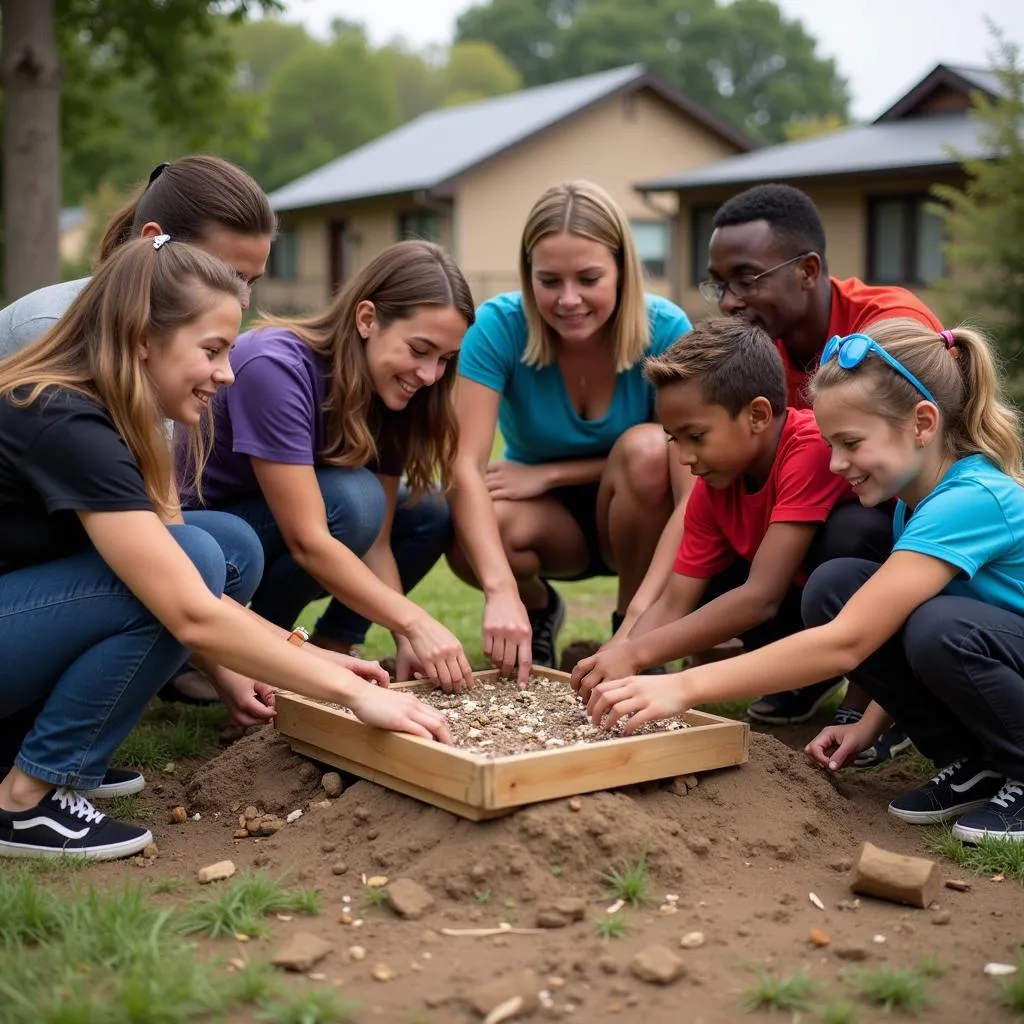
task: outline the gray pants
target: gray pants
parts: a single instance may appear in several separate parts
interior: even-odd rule
[[[972,757],[990,763],[994,769],[1014,779],[1024,778],[1024,617],[971,598],[940,595],[925,602],[911,614],[904,627],[848,676],[900,723],[919,750],[941,767],[959,758]],[[848,600],[880,567],[864,559],[838,558],[823,564],[813,572],[804,589],[801,610],[806,627],[822,625],[834,619]]]

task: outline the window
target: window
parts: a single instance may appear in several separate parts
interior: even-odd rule
[[[295,280],[298,275],[297,259],[298,241],[297,231],[293,229],[280,229],[272,244],[267,266],[268,277],[285,280]]]
[[[658,221],[635,221],[630,224],[636,248],[646,276],[650,278],[666,278],[668,273],[668,260],[670,248],[670,236],[668,223]]]
[[[691,283],[695,286],[707,277],[707,264],[710,239],[714,229],[713,220],[718,208],[718,205],[696,205],[691,208],[691,237],[692,241],[691,260]]]
[[[924,195],[871,198],[868,207],[868,258],[867,277],[870,282],[884,284],[928,284],[942,277],[945,272],[942,244],[944,239],[943,219],[926,207],[932,200]]]
[[[411,211],[400,213],[398,219],[398,240],[417,239],[436,243],[440,241],[440,216],[436,213],[425,211]]]

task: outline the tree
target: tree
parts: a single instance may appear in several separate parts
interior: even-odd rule
[[[454,45],[449,52],[447,64],[440,70],[444,89],[441,106],[454,106],[514,91],[520,88],[522,79],[519,73],[492,44],[483,42],[462,42]]]
[[[832,60],[816,56],[815,43],[799,21],[786,20],[772,0],[636,0],[628,6],[617,0],[492,0],[467,10],[457,21],[456,39],[490,41],[520,72],[527,87],[639,62],[705,107],[763,142],[784,142],[789,121],[834,117],[846,122],[849,102],[847,87]]]
[[[1020,48],[996,34],[997,52],[993,67],[1001,87],[1001,96],[994,100],[981,93],[975,94],[974,116],[987,158],[958,157],[968,177],[964,187],[935,186],[932,191],[941,202],[933,208],[944,218],[948,238],[944,248],[949,274],[937,287],[938,302],[947,322],[976,321],[983,316],[994,325],[1003,356],[1009,361],[1024,355],[1024,73]]]
[[[176,0],[172,3],[146,3],[139,0],[0,0],[3,33],[0,45],[0,79],[4,88],[4,195],[6,252],[17,252],[17,259],[5,259],[4,291],[8,301],[58,278],[57,229],[61,197],[61,92],[73,116],[66,121],[84,134],[104,117],[104,100],[117,81],[132,81],[148,98],[153,118],[160,124],[179,125],[190,138],[206,137],[235,101],[232,78],[235,69],[229,45],[217,31],[222,19],[241,21],[251,9],[278,10],[281,0]]]

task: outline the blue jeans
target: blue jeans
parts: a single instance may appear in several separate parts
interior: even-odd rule
[[[150,699],[183,663],[189,653],[132,594],[95,551],[89,552],[0,575],[0,649],[3,653],[3,673],[0,685],[0,721],[36,705],[38,709],[13,763],[26,774],[58,786],[87,790],[100,784],[112,755],[142,714]],[[214,595],[223,593],[226,573],[224,553],[212,536],[194,525],[168,527]]]
[[[258,497],[227,506],[224,510],[243,519],[252,527],[262,543],[266,570],[251,603],[254,611],[275,624],[290,630],[306,605],[326,595],[323,586],[296,564],[264,498]],[[322,467],[315,470],[325,507],[330,535],[362,559],[382,530],[386,509],[384,491],[375,475],[365,468]],[[451,524],[448,506],[440,494],[428,494],[410,503],[408,489],[403,485],[399,491],[391,532],[391,546],[404,591],[408,593],[441,557],[451,541]],[[339,643],[362,644],[370,622],[333,597],[316,625],[317,632]]]

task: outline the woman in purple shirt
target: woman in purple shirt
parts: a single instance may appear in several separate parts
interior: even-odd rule
[[[289,629],[306,604],[326,594],[332,597],[312,636],[318,645],[345,652],[363,640],[370,621],[388,628],[395,637],[397,678],[425,675],[449,690],[471,686],[471,670],[459,641],[450,631],[404,595],[436,562],[451,539],[447,505],[436,494],[436,478],[447,479],[454,453],[456,430],[451,397],[455,358],[475,314],[469,287],[451,257],[440,246],[413,240],[393,245],[375,257],[325,311],[304,319],[263,321],[239,339],[230,359],[236,382],[213,398],[214,445],[201,475],[201,488],[183,492],[185,507],[213,507],[239,515],[254,528],[264,547],[266,572],[252,602],[254,612]],[[189,479],[187,451],[178,445],[181,479]]]

